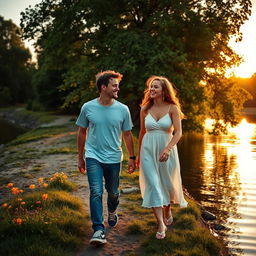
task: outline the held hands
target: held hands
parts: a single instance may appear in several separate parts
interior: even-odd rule
[[[81,174],[86,174],[85,162],[84,159],[79,159],[78,162],[78,168]]]
[[[138,168],[139,170],[140,166],[140,158],[138,157],[136,161],[136,168]]]
[[[135,163],[135,159],[129,159],[128,166],[128,173],[130,174],[134,172],[136,167]]]
[[[161,153],[160,154],[159,161],[162,162],[166,162],[168,160],[170,153],[171,149],[170,149],[166,147],[165,147]]]

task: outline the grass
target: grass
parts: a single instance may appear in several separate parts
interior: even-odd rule
[[[56,113],[55,112],[45,111],[33,111],[25,109],[20,109],[22,110],[17,110],[17,115],[31,118],[36,119],[39,124],[48,123],[54,121],[57,117]]]
[[[43,188],[42,181],[41,185],[37,191],[31,188],[31,191],[23,194],[17,193],[13,199],[3,204],[0,210],[0,217],[1,221],[0,230],[1,246],[0,251],[0,255],[31,256],[37,255],[46,256],[70,255],[76,251],[82,243],[81,238],[85,236],[89,229],[88,219],[82,206],[82,201],[66,191],[71,191],[77,186],[70,182],[64,174],[57,173],[51,178],[47,188]]]
[[[75,149],[73,149],[69,147],[65,146],[66,147],[56,148],[52,148],[46,151],[45,149],[42,153],[45,154],[50,154],[48,155],[53,154],[76,154],[77,152],[77,150]]]
[[[45,127],[40,127],[35,129],[20,136],[8,144],[11,145],[15,145],[27,143],[29,142],[41,140],[45,138],[48,138],[61,133],[67,131],[67,127],[62,125],[63,126]]]

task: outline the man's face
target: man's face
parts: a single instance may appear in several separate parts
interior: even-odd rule
[[[119,87],[119,83],[118,79],[114,78],[110,78],[109,81],[108,86],[104,86],[104,88],[103,86],[105,94],[111,98],[117,99],[118,97]]]

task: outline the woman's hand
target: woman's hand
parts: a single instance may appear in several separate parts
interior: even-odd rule
[[[170,153],[171,149],[170,149],[166,147],[165,147],[161,153],[160,154],[159,160],[160,162],[164,162],[168,160]]]

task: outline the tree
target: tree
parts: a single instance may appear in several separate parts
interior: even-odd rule
[[[21,24],[26,38],[36,38],[38,50],[40,54],[40,62],[39,69],[45,65],[49,66],[59,66],[62,83],[51,85],[61,89],[65,100],[63,106],[81,105],[84,99],[81,95],[93,95],[92,84],[94,74],[101,70],[108,69],[113,69],[124,74],[124,78],[122,82],[121,100],[130,106],[134,120],[138,119],[139,107],[145,86],[146,79],[153,74],[166,76],[172,80],[178,89],[182,101],[183,109],[187,117],[184,123],[184,128],[188,130],[202,130],[202,125],[206,116],[224,118],[224,121],[234,121],[236,117],[236,107],[222,108],[224,115],[215,115],[215,110],[209,107],[213,104],[211,95],[212,81],[221,89],[226,68],[239,62],[239,58],[228,45],[231,35],[241,39],[239,28],[250,15],[251,2],[246,0],[221,1],[217,0],[191,1],[183,0],[117,0],[106,1],[100,0],[68,0],[44,0],[34,8],[28,8],[22,15],[22,20]],[[224,98],[226,90],[218,90],[220,99],[225,99],[230,105],[236,104],[236,100],[243,102],[247,96],[236,99]],[[232,90],[236,90],[234,86]]]
[[[242,88],[243,88],[249,92],[253,97],[244,103],[244,107],[256,107],[256,73],[255,73],[249,78],[242,78],[232,77],[232,81],[233,80]]]
[[[21,38],[20,29],[10,20],[4,20],[4,18],[0,16],[0,78],[1,76],[0,85],[0,106],[6,106],[15,103],[21,103],[26,101],[31,95],[31,77],[32,67],[30,63],[31,56],[29,50],[25,48],[24,44]]]

